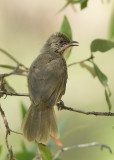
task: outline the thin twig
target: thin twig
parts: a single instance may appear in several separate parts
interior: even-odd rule
[[[0,67],[7,69],[14,70],[15,68],[15,66],[10,65],[0,64]],[[21,68],[20,71],[22,71]]]
[[[19,65],[25,69],[25,72],[28,72],[29,71],[29,67],[28,69],[25,65],[21,64]]]
[[[1,106],[0,104],[0,109],[1,115],[3,119],[6,130],[6,135],[5,139],[7,148],[9,153],[9,160],[16,160],[16,159],[13,155],[12,147],[9,146],[8,139],[8,135],[10,135],[11,130],[10,130],[7,119],[6,118],[5,114],[1,107]]]
[[[92,53],[91,56],[88,58],[78,62],[74,62],[68,65],[67,67],[68,67],[78,64],[88,61],[92,60],[94,57]]]
[[[17,134],[23,135],[23,133],[18,132],[10,129],[10,132]]]
[[[14,61],[15,63],[19,64],[19,61],[12,56],[11,54],[4,50],[5,49],[0,48],[0,52],[4,53],[4,54]]]
[[[23,65],[19,64],[15,67],[17,68],[14,68],[14,70],[12,72],[3,74],[0,74],[0,78],[9,77],[7,76],[16,75],[26,76],[28,75],[22,73],[26,71],[24,70],[20,72],[18,72],[20,66],[21,66]]]
[[[101,150],[104,148],[108,149],[111,154],[112,152],[112,151],[110,147],[104,144],[97,142],[91,142],[93,143],[84,144],[76,145],[68,147],[65,147],[57,151],[57,152],[54,156],[52,160],[54,160],[59,157],[59,156],[62,152],[74,149],[78,148],[91,147],[96,146],[100,146]]]
[[[29,97],[29,94],[25,93],[16,93],[3,91],[0,91],[0,95],[1,94],[12,96],[24,96]]]
[[[0,47],[0,52],[4,53],[4,54],[14,61],[16,63],[23,67],[27,72],[28,70],[28,68],[24,65],[22,64],[9,53],[3,49],[1,48]]]
[[[28,76],[25,74],[23,74],[23,72],[27,72],[25,68],[25,70],[21,70],[21,72],[19,72],[19,68],[20,66],[25,67],[21,64],[18,64],[14,69],[12,72],[3,74],[0,74],[0,78],[1,82],[0,87],[0,97],[2,97],[5,93],[5,95],[18,96],[28,96],[28,94],[23,94],[17,93],[7,92],[7,90],[5,88],[4,82],[4,78],[11,75],[15,75]]]
[[[1,80],[0,85],[0,91],[5,91],[6,93],[7,89],[6,91],[4,83],[4,78],[2,78],[4,77],[0,78],[0,82]],[[0,99],[3,95],[4,94],[0,94]]]
[[[0,78],[3,77],[7,77],[13,75],[14,75],[27,76],[27,74],[25,74],[18,72],[9,72],[11,73],[0,74]]]
[[[64,105],[60,105],[59,107],[59,104],[57,104],[58,110],[67,110],[75,112],[80,113],[87,115],[103,116],[114,116],[114,113],[110,112],[97,112],[91,111],[93,112],[88,111],[84,111],[82,110],[76,109],[69,107],[68,107]],[[0,91],[0,94],[3,94],[13,96],[24,96],[29,97],[29,94],[25,93],[14,93],[12,92]]]
[[[114,113],[110,112],[96,112],[92,111],[94,112],[80,110],[78,109],[76,109],[69,107],[61,105],[63,106],[59,106],[59,104],[57,104],[58,108],[58,110],[66,110],[80,113],[87,115],[91,115],[100,116],[114,116]]]

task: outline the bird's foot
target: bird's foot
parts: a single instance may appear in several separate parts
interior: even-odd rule
[[[58,101],[57,105],[56,103],[58,110],[62,110],[64,106],[64,103],[61,99],[59,103]]]

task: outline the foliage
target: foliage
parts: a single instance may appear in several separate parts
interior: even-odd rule
[[[110,99],[111,94],[108,83],[108,77],[105,75],[94,61],[94,58],[95,52],[106,52],[114,48],[114,42],[110,40],[102,39],[96,39],[92,41],[90,45],[91,56],[89,60],[88,59],[82,62],[82,61],[78,63],[81,67],[86,69],[89,71],[93,78],[97,77],[101,84],[103,85],[104,89],[105,98],[108,105],[108,108],[110,112],[112,108],[112,107]],[[35,157],[37,149],[37,147],[38,147],[40,154],[43,160],[52,160],[53,155],[52,154],[50,150],[51,146],[54,147],[52,140],[51,139],[48,143],[48,146],[40,144],[38,144],[38,146],[34,143],[32,148],[28,149],[26,147],[23,141],[21,146],[22,150],[15,153],[14,155],[17,159],[22,160],[31,160]],[[71,41],[72,39],[72,29],[69,21],[67,17],[68,16],[64,16],[60,29],[60,31],[68,36]],[[80,8],[83,9],[87,7],[88,3],[89,0],[67,0],[66,4],[64,6],[59,12],[63,11],[67,6],[76,4],[80,4]],[[11,60],[17,64],[21,64],[23,66],[20,62],[9,53],[6,51],[0,48],[0,52],[4,54],[10,58]],[[113,12],[111,20],[110,33],[110,38],[114,39],[114,12]],[[7,82],[9,81],[4,80],[5,84],[5,89],[10,92],[15,92],[15,91],[12,86]],[[27,111],[26,107],[23,102],[22,104],[21,102],[21,107],[22,121]],[[14,70],[15,68],[15,66],[5,64],[0,64],[0,67],[7,69]],[[66,120],[60,124],[60,134],[62,134],[67,124],[67,120]],[[65,54],[65,58],[68,59],[71,54],[71,50]],[[2,150],[2,146],[0,146],[0,155],[1,157]],[[90,66],[84,62],[87,62],[92,65]],[[20,71],[22,71],[22,69],[17,70]],[[4,159],[8,159],[7,157]],[[25,65],[24,68],[26,68]]]
[[[111,17],[110,26],[109,35],[110,39],[114,39],[114,8],[113,6],[113,11]]]
[[[61,26],[60,31],[61,32],[67,35],[70,40],[72,40],[72,30],[69,22],[67,17],[65,15]],[[68,59],[71,53],[71,48],[69,51],[68,50],[66,54],[65,52],[65,59]]]
[[[38,146],[39,149],[42,157],[43,159],[44,160],[52,160],[52,155],[50,151],[47,146],[39,143]]]
[[[59,13],[64,10],[64,9],[70,5],[80,4],[80,8],[83,9],[87,7],[88,1],[89,0],[67,0],[66,4],[60,9],[58,13]]]
[[[0,144],[0,156],[1,158],[2,150],[2,146]]]
[[[27,110],[24,104],[22,102],[21,104],[21,110],[22,120],[23,120],[27,111]]]
[[[94,62],[92,62],[94,66],[94,69],[99,80],[101,82],[105,89],[105,96],[108,106],[109,111],[110,111],[112,107],[109,97],[110,99],[111,93],[109,92],[108,94],[109,89],[108,84],[107,85],[108,80],[107,76],[102,72]],[[108,87],[108,92],[107,90]]]
[[[92,41],[91,46],[91,52],[97,52],[95,51],[105,52],[113,48],[114,48],[114,42],[108,40],[98,39],[94,39],[96,40]]]

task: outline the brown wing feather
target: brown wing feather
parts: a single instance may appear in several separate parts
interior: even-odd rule
[[[31,65],[36,67],[34,69],[33,66],[30,70],[30,72],[28,78],[28,85],[30,93],[31,100],[36,104],[40,104],[38,103],[42,100],[48,104],[50,106],[54,105],[56,103],[57,99],[61,94],[61,90],[62,92],[65,88],[66,82],[65,84],[63,83],[65,78],[66,78],[65,75],[63,63],[61,59],[59,58],[56,59],[49,62],[50,63],[43,64],[43,66],[40,65],[40,61],[37,65],[35,64],[33,64]],[[38,62],[38,60],[36,61]]]

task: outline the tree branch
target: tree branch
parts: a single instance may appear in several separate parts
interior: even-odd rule
[[[5,49],[0,48],[0,52],[4,53],[4,54],[14,61],[15,63],[19,64],[19,61],[12,56],[11,54],[4,50]]]
[[[25,93],[16,93],[12,92],[0,91],[0,95],[1,94],[12,96],[25,96],[29,97],[29,94]]]
[[[110,147],[104,144],[97,142],[91,142],[93,143],[84,144],[76,145],[68,147],[65,147],[57,151],[57,152],[54,156],[52,160],[54,160],[59,157],[59,156],[62,152],[67,151],[78,148],[82,148],[89,147],[100,146],[101,149],[105,148],[108,149],[111,154],[112,152],[112,151]]]
[[[78,62],[74,62],[72,63],[67,66],[68,67],[78,64],[83,63],[87,61],[89,61],[93,59],[94,59],[94,57],[92,53],[91,56],[88,58]]]
[[[10,135],[11,131],[9,127],[8,122],[6,118],[5,114],[1,107],[1,106],[0,104],[0,109],[1,115],[3,119],[6,130],[6,135],[5,139],[7,148],[9,153],[9,160],[16,160],[16,159],[13,155],[12,147],[9,146],[8,139],[8,135]]]
[[[64,101],[59,101],[61,102],[57,104],[58,110],[66,110],[75,112],[80,113],[87,115],[91,115],[100,116],[114,116],[114,113],[108,112],[96,112],[92,111],[94,112],[85,111],[77,109],[76,109],[69,107],[65,106],[63,102]]]
[[[14,70],[15,68],[15,66],[10,65],[0,64],[0,67],[7,69]]]
[[[23,133],[18,132],[10,129],[10,132],[17,134],[23,135]]]
[[[75,108],[65,106],[63,102],[61,101],[59,101],[61,102],[57,104],[58,110],[66,110],[75,112],[87,115],[103,116],[114,116],[114,113],[110,112],[99,112],[91,111],[93,112],[80,110],[78,109],[73,109]],[[25,93],[17,93],[2,91],[0,91],[0,94],[3,95],[3,94],[11,96],[24,96],[29,97],[29,94]],[[62,104],[60,103],[62,102]]]
[[[7,56],[11,59],[16,63],[23,67],[27,72],[28,68],[24,65],[22,64],[9,53],[3,49],[1,48],[0,47],[0,52],[1,52]]]
[[[23,72],[28,72],[26,70],[22,70],[18,71],[20,66],[22,66],[22,64],[18,64],[14,69],[12,72],[3,74],[0,74],[0,78],[9,77],[7,76],[16,75],[27,76],[27,74],[23,74]]]

